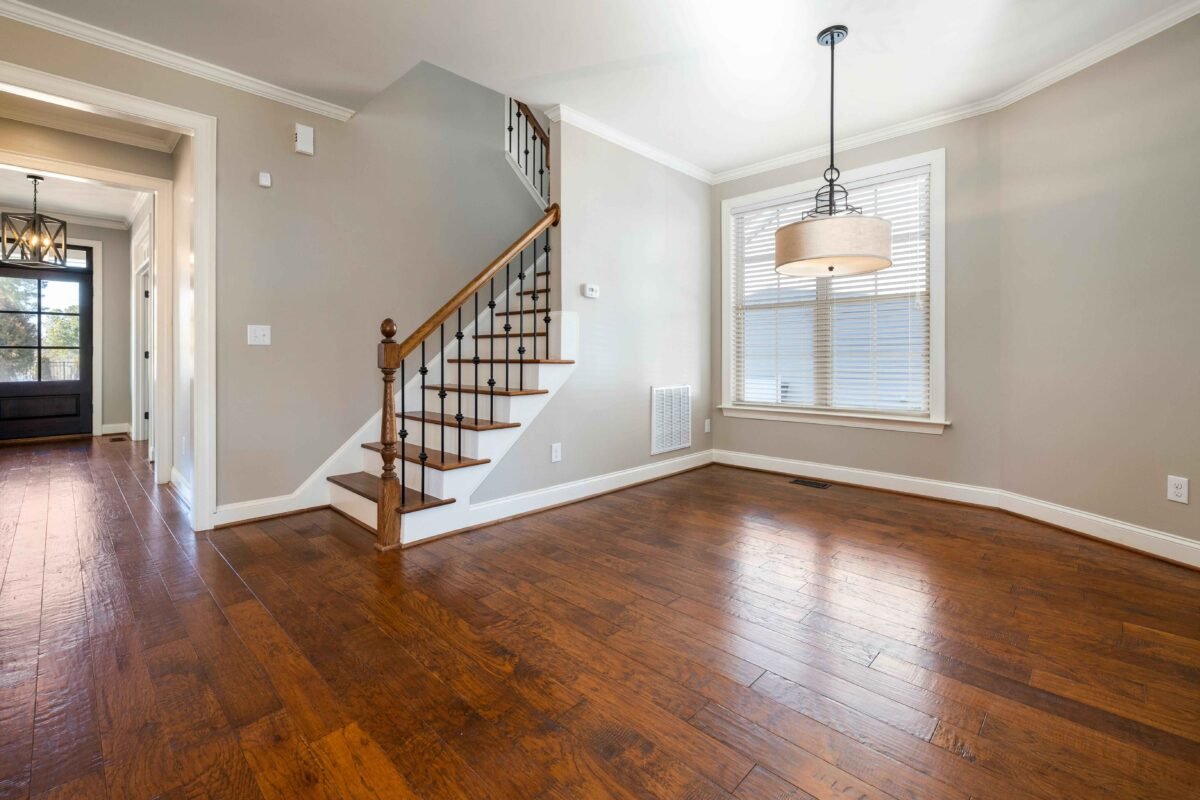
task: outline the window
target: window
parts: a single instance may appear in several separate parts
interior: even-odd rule
[[[943,158],[939,151],[843,174],[851,203],[893,223],[893,266],[873,274],[832,278],[801,278],[778,275],[774,269],[774,233],[780,226],[799,220],[812,206],[817,181],[726,201],[723,205],[725,282],[723,410],[728,415],[939,432],[944,424],[942,364],[943,290]]]
[[[59,280],[23,276],[19,268],[0,276],[0,382],[24,383],[31,382],[80,381],[80,282],[69,279]],[[90,269],[90,250],[68,248],[68,268]]]

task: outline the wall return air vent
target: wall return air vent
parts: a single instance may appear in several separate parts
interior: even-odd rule
[[[680,386],[652,387],[651,455],[687,448],[691,447],[691,385]]]

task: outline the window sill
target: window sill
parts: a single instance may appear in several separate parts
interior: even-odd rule
[[[720,405],[720,409],[725,417],[853,427],[940,435],[951,422],[944,420],[923,419],[901,416],[896,416],[784,408],[776,406],[748,405]]]

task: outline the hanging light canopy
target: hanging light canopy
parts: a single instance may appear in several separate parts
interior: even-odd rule
[[[878,217],[863,215],[861,209],[849,204],[847,190],[837,182],[841,174],[834,164],[834,58],[836,45],[848,36],[848,28],[840,24],[822,30],[817,39],[819,44],[830,48],[831,65],[830,82],[830,163],[824,174],[825,183],[816,193],[814,209],[804,215],[803,220],[781,227],[776,231],[775,248],[776,272],[785,275],[808,277],[823,277],[862,274],[881,270],[891,266],[891,222]]]
[[[67,263],[67,242],[66,221],[39,213],[37,203],[38,184],[45,179],[37,175],[26,175],[33,184],[33,208],[30,214],[0,213],[0,261],[27,266],[65,267]]]

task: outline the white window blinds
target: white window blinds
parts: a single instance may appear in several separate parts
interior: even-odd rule
[[[788,406],[807,409],[929,417],[930,411],[930,169],[929,165],[846,184],[850,202],[867,214],[889,219],[893,226],[893,266],[877,273],[831,278],[801,278],[778,275],[774,268],[774,234],[778,227],[798,220],[813,207],[812,194],[732,209],[729,235],[732,309],[732,398],[735,404]]]

